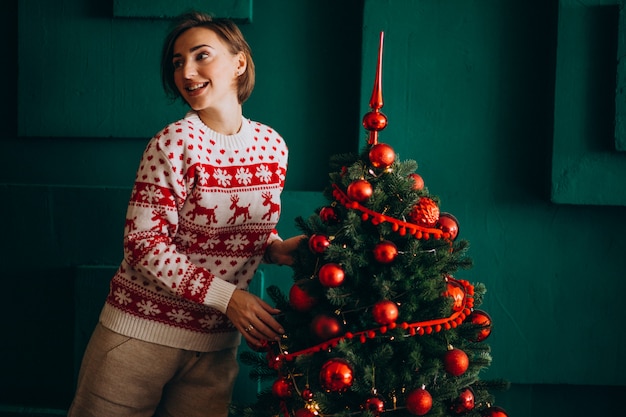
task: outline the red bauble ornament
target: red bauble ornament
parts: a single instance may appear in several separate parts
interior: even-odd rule
[[[447,290],[444,295],[453,298],[452,310],[457,312],[464,309],[464,302],[466,294],[464,289],[461,284],[460,284],[455,281],[447,281]]]
[[[318,300],[307,292],[307,288],[310,284],[310,280],[306,279],[302,279],[293,284],[289,292],[289,303],[292,308],[297,311],[301,312],[305,312],[310,310],[313,306],[317,304]]]
[[[412,188],[414,189],[412,190],[421,190],[423,189],[425,184],[423,179],[420,175],[416,173],[411,173],[413,174],[409,174],[409,178],[413,179],[414,183]]]
[[[474,337],[468,339],[471,341],[480,342],[486,339],[491,333],[492,328],[492,324],[491,317],[485,312],[481,310],[476,309],[467,317],[466,322],[481,326],[477,332]]]
[[[298,409],[295,413],[295,417],[316,417],[316,415],[311,411],[305,408],[300,408],[302,409]]]
[[[450,347],[444,356],[444,367],[447,372],[454,376],[460,376],[468,369],[469,365],[469,359],[466,353],[459,349]]]
[[[367,399],[366,400],[362,407],[364,410],[368,410],[377,417],[385,410],[385,405],[383,399],[378,396],[374,396]]]
[[[387,117],[382,113],[378,111],[370,111],[364,115],[362,123],[365,128],[369,131],[379,131],[384,129],[387,125]]]
[[[445,233],[449,233],[451,241],[457,238],[459,231],[459,225],[457,220],[452,214],[444,212],[445,213],[440,213],[439,218],[435,226],[440,229]]]
[[[406,407],[408,411],[412,414],[420,416],[424,415],[428,413],[432,407],[432,396],[424,387],[415,389],[408,394],[406,400]]]
[[[347,194],[350,199],[359,202],[363,202],[367,200],[371,197],[373,193],[373,189],[371,184],[367,180],[362,179],[352,182],[347,188]]]
[[[409,218],[416,224],[427,227],[434,227],[438,221],[440,212],[439,208],[435,202],[431,199],[427,197],[421,197],[418,202],[413,208],[409,214]]]
[[[259,344],[254,344],[250,343],[246,338],[246,342],[249,348],[254,351],[259,352],[266,352],[270,349],[268,340],[262,340],[264,339],[259,340]]]
[[[387,325],[396,322],[399,313],[397,304],[395,302],[388,300],[384,300],[376,303],[373,308],[372,313],[375,321],[379,324],[383,325]]]
[[[313,234],[309,239],[308,245],[310,250],[314,253],[319,254],[323,253],[330,245],[330,239],[326,236],[319,234]]]
[[[475,399],[474,392],[471,387],[467,387],[461,391],[459,395],[452,403],[449,410],[456,414],[463,414],[468,412],[474,409],[475,405]]]
[[[343,282],[345,278],[345,274],[342,268],[338,264],[334,263],[329,263],[323,265],[318,272],[318,277],[320,282],[323,286],[332,288],[340,286]]]
[[[484,417],[508,417],[508,415],[504,409],[500,407],[496,406],[491,406],[485,410],[480,414]]]
[[[286,379],[282,378],[275,381],[272,386],[272,392],[274,396],[278,398],[283,399],[289,398],[292,394],[292,385],[290,381]]]
[[[311,323],[311,329],[312,333],[322,340],[327,340],[339,336],[342,332],[342,326],[340,322],[336,318],[322,314],[320,314],[313,319]]]
[[[369,152],[369,158],[372,165],[376,168],[383,169],[387,168],[392,165],[395,159],[395,152],[392,147],[386,144],[382,143],[378,143],[373,145]]]
[[[321,209],[319,214],[320,218],[324,223],[331,224],[337,223],[339,219],[339,216],[336,209],[335,208],[330,206],[326,206]]]
[[[398,250],[396,246],[393,242],[385,240],[376,244],[376,245],[373,249],[373,254],[376,261],[380,263],[386,264],[390,263],[395,260],[398,253]]]
[[[282,367],[284,363],[284,359],[282,356],[278,356],[274,354],[271,350],[268,350],[266,354],[266,359],[269,367],[274,370],[278,370]]]
[[[325,390],[329,392],[344,392],[353,385],[353,370],[349,363],[345,360],[340,358],[334,358],[325,362],[321,368],[320,375],[320,383]]]
[[[301,394],[301,398],[306,401],[309,401],[313,399],[314,395],[312,390],[307,386],[302,390]]]

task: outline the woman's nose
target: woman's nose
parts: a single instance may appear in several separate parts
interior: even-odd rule
[[[183,76],[188,79],[193,77],[193,76],[197,74],[197,72],[194,64],[192,63],[185,63],[183,67]]]

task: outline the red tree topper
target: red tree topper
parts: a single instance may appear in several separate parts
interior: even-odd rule
[[[384,32],[381,32],[380,35],[377,66],[375,80],[369,105],[372,111],[366,113],[363,119],[363,126],[370,131],[368,140],[368,144],[375,145],[378,139],[378,132],[387,126],[387,117],[379,111],[383,107],[382,86],[382,66],[383,48]]]

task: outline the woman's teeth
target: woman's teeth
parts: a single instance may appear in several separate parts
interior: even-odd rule
[[[194,91],[207,85],[207,83],[200,83],[198,84],[192,85],[188,87],[187,88],[188,91]]]

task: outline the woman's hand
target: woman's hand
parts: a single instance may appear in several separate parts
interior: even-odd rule
[[[233,292],[225,314],[242,334],[248,343],[255,346],[260,346],[264,344],[264,341],[279,340],[284,331],[280,324],[274,319],[273,315],[280,313],[280,310],[274,308],[258,297],[243,290],[238,289]]]
[[[307,237],[306,235],[299,235],[287,239],[283,241],[279,240],[274,240],[266,249],[267,253],[265,258],[278,265],[293,265],[293,260],[292,253],[296,250],[301,240]]]

